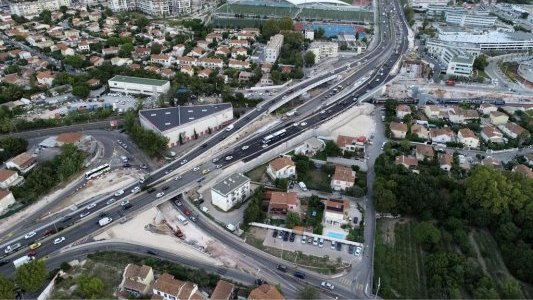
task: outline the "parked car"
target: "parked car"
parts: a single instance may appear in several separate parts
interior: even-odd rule
[[[274,229],[272,235],[273,238],[277,237],[278,233],[278,230],[276,229]]]
[[[342,243],[338,242],[340,243],[336,243],[336,249],[337,251],[341,251],[342,249]]]
[[[362,248],[360,247],[356,247],[355,252],[355,256],[359,257],[360,256],[362,252]]]
[[[336,242],[335,241],[331,241],[331,250],[335,250],[336,248]]]
[[[294,242],[296,234],[293,232],[294,233],[290,233],[289,241],[292,242]]]

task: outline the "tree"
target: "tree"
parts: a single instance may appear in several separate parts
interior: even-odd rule
[[[428,222],[421,222],[416,225],[414,229],[414,236],[417,241],[422,244],[425,249],[428,250],[434,249],[434,248],[440,241],[441,237],[441,233],[439,229],[432,224]]]
[[[336,143],[332,141],[327,141],[325,145],[325,149],[324,150],[326,154],[326,156],[331,157],[339,156],[342,154],[342,150],[338,147]]]
[[[301,290],[298,296],[298,299],[305,300],[314,300],[319,298],[318,292],[314,287],[306,285],[302,291]]]
[[[43,260],[34,260],[30,262],[23,265],[16,269],[16,274],[15,276],[17,284],[24,290],[30,292],[35,292],[40,289],[43,285],[47,277],[48,273],[46,269],[45,264]]]
[[[277,178],[276,177],[275,182],[276,187],[285,191],[287,190],[289,182],[287,178]]]
[[[523,297],[522,295],[520,283],[518,281],[511,277],[507,277],[502,281],[501,286],[501,298],[506,299],[518,299]]]
[[[264,37],[264,38],[268,40],[270,37],[280,32],[279,24],[276,20],[272,19],[268,19],[264,24],[262,28],[262,34]]]
[[[304,56],[304,60],[305,64],[306,67],[310,67],[314,65],[315,63],[315,56],[314,52],[310,51],[307,51]]]
[[[78,55],[70,55],[72,56],[68,56],[64,59],[64,63],[73,66],[71,67],[80,68],[84,65],[85,61],[84,58]]]
[[[9,279],[2,276],[0,276],[0,299],[15,299],[15,295],[14,288],[15,290],[15,285],[12,280]]]
[[[0,151],[0,163],[4,162],[8,159],[26,151],[28,143],[25,139],[14,137],[8,136],[0,139],[0,148],[4,151]]]
[[[325,30],[321,27],[316,30],[315,30],[314,34],[314,38],[317,40],[323,39],[325,36]]]
[[[474,61],[473,67],[478,70],[483,71],[484,71],[485,67],[489,64],[487,60],[487,56],[483,54],[482,54],[477,57],[476,58]]]
[[[126,44],[122,44],[120,48],[119,55],[121,57],[130,57],[131,53],[134,49],[134,47],[132,43],[124,43]]]
[[[157,43],[153,43],[151,47],[151,54],[160,54],[162,50],[162,49],[161,45]]]
[[[43,23],[48,24],[52,24],[51,11],[49,10],[43,10],[39,15],[39,17],[42,21]]]
[[[78,96],[84,98],[88,97],[90,94],[90,90],[89,86],[85,83],[81,83],[73,86],[72,93],[73,95]]]
[[[279,20],[279,29],[283,31],[291,31],[293,28],[293,22],[291,18],[287,16],[283,17]]]
[[[13,65],[10,65],[4,69],[4,73],[6,74],[10,74],[17,73],[21,70],[20,69],[19,65],[15,64],[11,64]]]
[[[103,282],[100,278],[96,277],[91,277],[86,275],[82,275],[76,280],[79,286],[78,290],[82,297],[86,299],[99,299],[105,297],[105,286]]]
[[[301,224],[301,221],[299,215],[293,212],[288,212],[286,220],[286,228],[291,229],[295,227],[296,226]]]

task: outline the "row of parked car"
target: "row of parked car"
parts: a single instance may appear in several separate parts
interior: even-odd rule
[[[272,237],[282,239],[283,241],[287,241],[294,242],[297,235],[293,232],[291,233],[287,231],[274,229],[272,233]],[[305,235],[302,235],[301,240],[301,244],[312,244],[321,248],[324,247],[325,240],[323,238],[313,237],[309,237]],[[359,246],[355,246],[350,244],[348,247],[348,253],[354,255],[358,257],[362,254],[362,248]],[[330,249],[333,250],[342,251],[343,243],[334,241],[331,241]]]

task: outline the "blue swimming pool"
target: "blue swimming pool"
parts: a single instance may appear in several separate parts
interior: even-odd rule
[[[331,231],[327,233],[327,236],[338,239],[345,239],[346,234],[342,233],[334,232]]]

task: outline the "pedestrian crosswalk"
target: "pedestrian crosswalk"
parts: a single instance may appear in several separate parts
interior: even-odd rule
[[[358,282],[356,282],[355,278],[349,276],[345,276],[337,279],[338,284],[354,289],[358,291],[363,291],[364,287],[364,286],[362,283]]]

